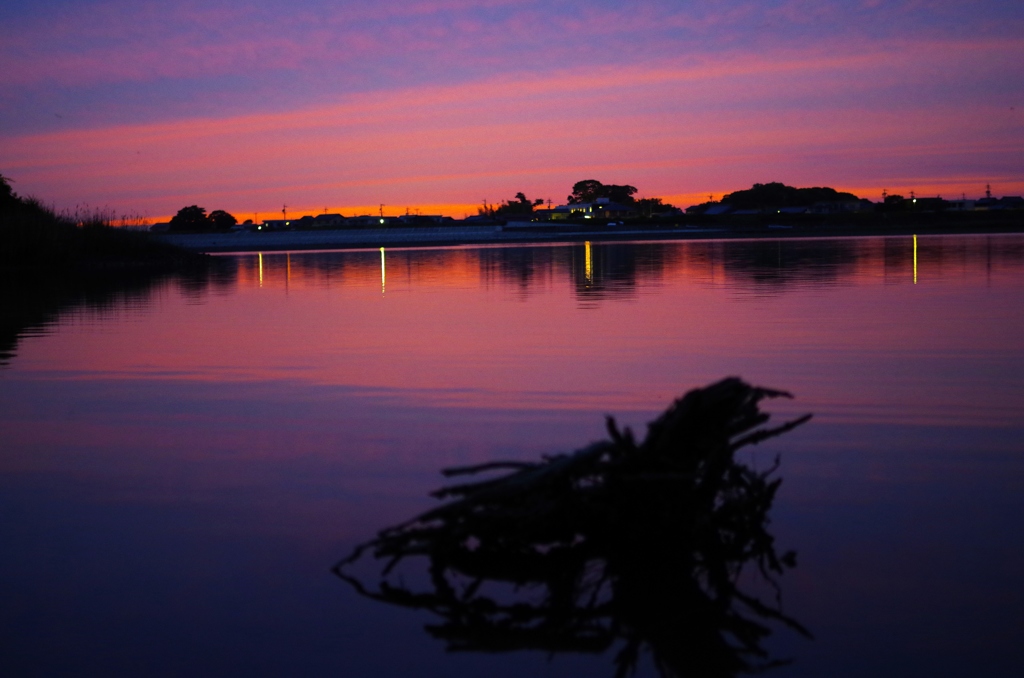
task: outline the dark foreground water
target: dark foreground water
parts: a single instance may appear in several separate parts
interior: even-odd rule
[[[783,609],[812,630],[812,641],[778,625],[768,644],[775,656],[796,660],[778,676],[1014,676],[1024,661],[1024,236],[618,244],[244,255],[207,279],[170,280],[124,295],[61,306],[34,317],[0,365],[0,676],[613,676],[610,656],[448,654],[422,631],[430,616],[367,601],[328,571],[355,544],[432,505],[440,467],[569,451],[602,437],[605,412],[639,429],[683,391],[731,375],[794,392],[796,401],[771,406],[778,415],[814,412],[812,423],[758,448],[753,460],[764,467],[780,454],[782,483],[771,526],[781,548],[798,551],[798,566],[781,578]]]

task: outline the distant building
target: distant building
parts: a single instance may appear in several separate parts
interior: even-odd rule
[[[821,201],[815,203],[808,208],[807,211],[814,214],[839,214],[865,212],[874,210],[874,203],[866,199],[855,200]]]
[[[345,225],[346,219],[340,214],[320,214],[313,219],[313,226],[319,228],[338,228]]]
[[[563,207],[568,210],[567,218],[602,219],[621,219],[638,216],[634,207],[613,202],[606,198],[598,198],[595,202],[572,204],[556,208],[560,216],[565,213]]]
[[[947,209],[951,211],[974,211],[976,202],[975,200],[962,199],[949,201]]]
[[[346,219],[346,225],[349,226],[365,228],[378,228],[399,225],[399,218],[387,216],[362,215]]]
[[[493,225],[501,223],[497,219],[489,215],[480,214],[470,216],[466,217],[461,221],[465,224],[476,225]]]
[[[572,211],[569,206],[564,205],[560,205],[553,208],[545,209],[535,209],[533,212],[533,218],[539,221],[557,221],[567,219],[571,217]]]
[[[940,197],[933,198],[914,198],[910,200],[910,206],[913,210],[925,212],[933,212],[946,210],[947,202]]]
[[[438,225],[455,221],[452,217],[439,215],[407,215],[397,217],[399,223],[406,226],[427,226]]]
[[[715,216],[726,214],[732,211],[732,205],[725,203],[705,203],[691,206],[686,209],[686,214],[693,214]]]
[[[257,226],[258,230],[290,230],[292,227],[292,220],[278,219],[267,219]]]

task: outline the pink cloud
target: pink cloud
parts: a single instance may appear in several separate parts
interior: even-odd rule
[[[50,83],[79,87],[91,83],[141,82],[159,78],[193,78],[231,74],[242,75],[278,69],[297,69],[312,64],[334,63],[361,66],[390,54],[427,49],[445,52],[474,37],[465,29],[473,22],[476,33],[492,39],[503,32],[501,27],[467,19],[453,25],[426,25],[426,34],[418,30],[415,21],[443,13],[495,8],[513,3],[497,2],[387,2],[313,10],[299,7],[273,14],[263,10],[218,4],[104,3],[71,9],[59,16],[46,16],[27,21],[0,40],[0,51],[9,67],[0,72],[0,83],[23,86]]]
[[[903,181],[959,186],[984,174],[1009,186],[1020,186],[1018,158],[1024,153],[1022,118],[997,101],[906,102],[882,108],[870,97],[877,87],[894,87],[914,79],[970,72],[999,57],[1024,63],[1024,47],[1011,41],[906,44],[895,63],[888,50],[860,54],[837,49],[831,54],[779,50],[769,60],[740,53],[699,63],[666,60],[654,66],[567,70],[528,77],[509,75],[465,84],[347,95],[335,103],[288,111],[0,138],[0,151],[8,162],[3,172],[15,177],[26,190],[62,204],[109,202],[157,216],[200,199],[231,209],[267,211],[282,202],[360,205],[476,204],[483,197],[496,201],[520,191],[560,201],[572,182],[587,177],[639,186],[645,194],[658,196],[718,193],[766,180],[894,189]]]

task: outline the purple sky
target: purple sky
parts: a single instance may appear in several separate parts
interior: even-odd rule
[[[1024,193],[1024,2],[1015,1],[950,2],[662,2],[452,0],[352,2],[100,2],[44,0],[5,8],[0,43],[0,173],[15,179],[14,189],[67,209],[86,204],[160,219],[189,204],[269,217],[287,202],[290,213],[369,210],[472,213],[483,198],[495,203],[519,192],[559,203],[580,178],[636,185],[642,194],[686,205],[760,182],[834,186],[877,200],[883,191],[977,198],[990,182],[996,195]]]

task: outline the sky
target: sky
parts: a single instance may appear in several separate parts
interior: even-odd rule
[[[686,206],[761,182],[779,181],[796,186],[830,186],[878,201],[883,191],[950,198],[981,197],[989,183],[995,196],[1024,194],[1024,4],[1018,0],[848,0],[670,1],[482,0],[270,1],[0,0],[0,173],[13,180],[14,189],[62,210],[97,209],[161,221],[188,204],[230,211],[241,219],[324,212],[401,214],[407,211],[462,216],[517,194],[563,203],[577,180],[636,185],[639,195]]]

